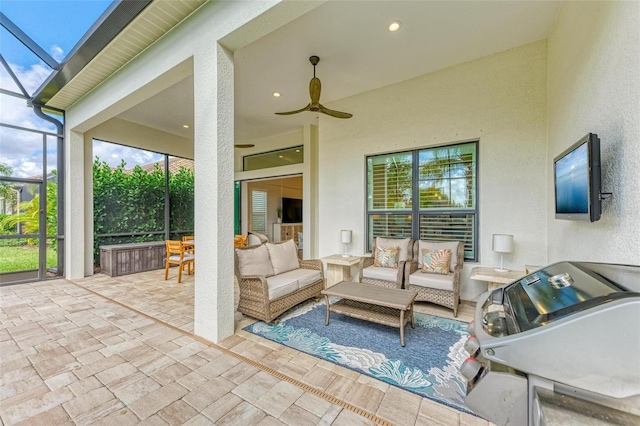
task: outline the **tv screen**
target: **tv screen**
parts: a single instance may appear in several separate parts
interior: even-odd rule
[[[302,223],[302,199],[284,198],[283,196],[282,201],[282,219],[283,223]]]
[[[557,219],[596,221],[600,219],[601,211],[601,178],[600,155],[600,142],[596,134],[589,133],[554,159],[555,207],[555,215]]]

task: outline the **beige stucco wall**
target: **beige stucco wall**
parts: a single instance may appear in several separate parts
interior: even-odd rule
[[[500,264],[499,254],[491,250],[492,233],[513,233],[515,240],[514,252],[505,255],[504,266],[515,269],[523,269],[525,264],[544,264],[546,260],[547,171],[546,146],[546,82],[547,52],[546,41],[539,41],[333,103],[330,107],[355,114],[351,120],[338,120],[328,117],[320,116],[319,165],[319,232],[320,256],[342,252],[339,236],[340,229],[353,229],[353,241],[349,251],[357,256],[365,253],[365,227],[366,155],[426,147],[479,139],[478,183],[479,187],[479,263],[465,263],[461,296],[470,301],[486,289],[486,283],[468,279],[471,268],[480,264],[490,266]]]
[[[549,40],[548,95],[549,100],[547,182],[548,212],[548,258],[550,262],[561,260],[579,260],[635,264],[640,264],[640,140],[640,1],[626,2],[567,2],[563,6]],[[589,132],[597,133],[601,141],[602,190],[614,193],[610,199],[603,201],[602,218],[595,223],[554,219],[552,159],[573,143]]]

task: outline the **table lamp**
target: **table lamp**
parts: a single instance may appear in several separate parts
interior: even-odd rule
[[[351,242],[352,236],[352,231],[350,230],[341,230],[341,242],[343,243],[344,247],[344,252],[341,257],[349,257],[348,250],[348,246]]]
[[[508,253],[512,252],[513,248],[513,235],[505,234],[493,234],[492,250],[501,253],[501,261],[500,268],[494,268],[495,271],[504,272],[508,272],[508,269],[503,268],[503,253]]]

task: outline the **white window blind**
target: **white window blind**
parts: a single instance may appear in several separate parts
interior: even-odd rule
[[[251,227],[253,231],[263,232],[267,232],[267,193],[264,191],[256,190],[252,190],[251,207]]]

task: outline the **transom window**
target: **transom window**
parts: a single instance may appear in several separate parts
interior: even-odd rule
[[[467,143],[372,156],[367,157],[367,231],[368,251],[372,250],[374,236],[427,240],[463,241],[465,249],[465,260],[473,261],[477,260],[477,145],[477,141]]]

